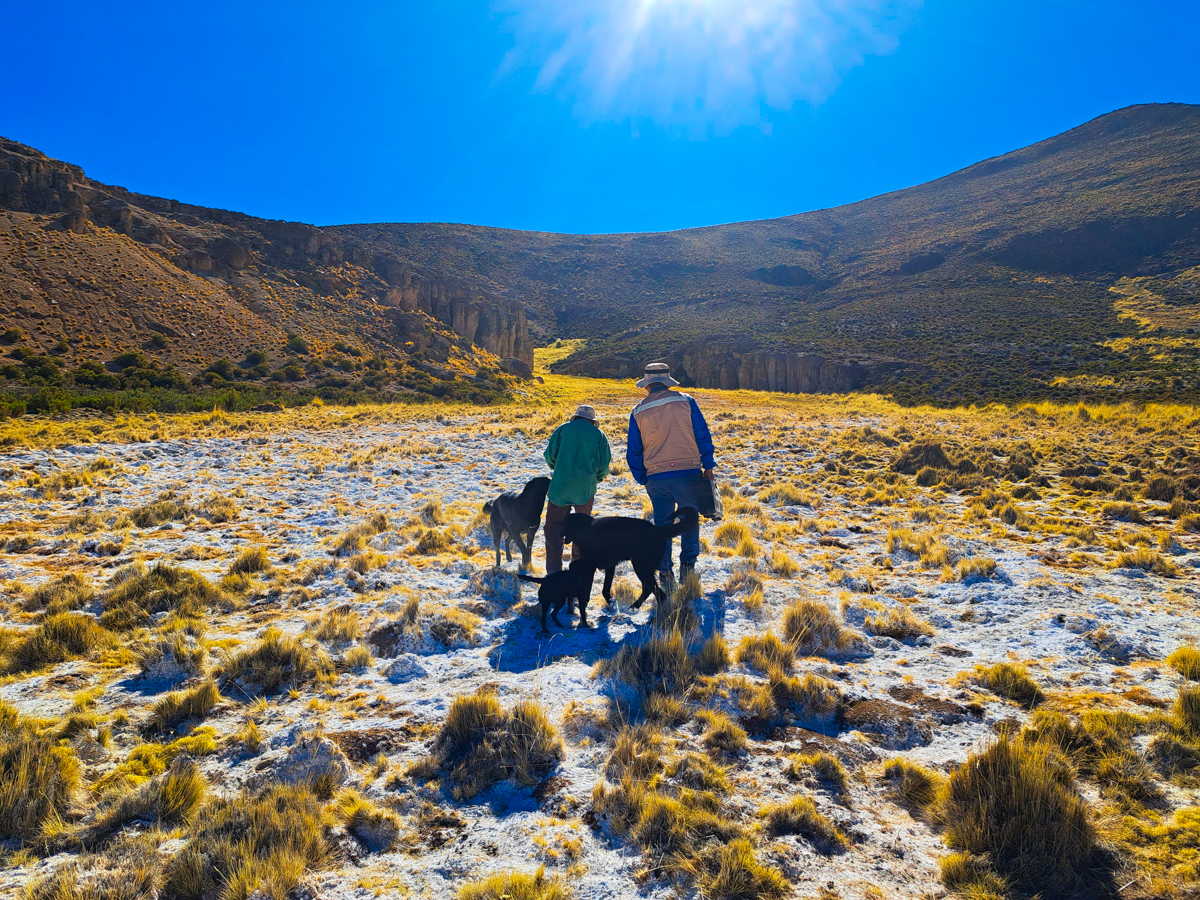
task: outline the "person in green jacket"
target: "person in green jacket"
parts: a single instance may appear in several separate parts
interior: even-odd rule
[[[597,484],[608,476],[611,457],[608,441],[596,423],[596,413],[591,405],[580,405],[569,421],[558,427],[551,436],[543,456],[553,473],[547,496],[545,523],[546,570],[548,574],[562,570],[563,533],[562,524],[569,512],[591,513]],[[572,547],[572,559],[578,558],[578,549]]]

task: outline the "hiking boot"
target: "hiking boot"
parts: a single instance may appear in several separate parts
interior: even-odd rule
[[[657,579],[659,586],[668,598],[673,594],[677,585],[674,574],[673,569],[659,570],[657,574]]]

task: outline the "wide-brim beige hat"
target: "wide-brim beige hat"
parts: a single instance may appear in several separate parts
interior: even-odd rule
[[[678,386],[679,382],[671,377],[669,364],[663,363],[651,363],[645,366],[643,377],[636,382],[637,388],[644,388],[654,383],[662,383],[668,386]]]
[[[584,418],[594,422],[596,421],[596,413],[594,408],[590,405],[581,405],[575,410],[574,417]]]

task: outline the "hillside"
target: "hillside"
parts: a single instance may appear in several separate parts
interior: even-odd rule
[[[1200,389],[1194,328],[1200,325],[1200,106],[1169,104],[1124,108],[1048,140],[922,185],[846,206],[778,219],[656,234],[578,236],[520,232],[456,225],[354,225],[329,230],[402,255],[417,264],[437,266],[526,299],[533,327],[546,334],[590,338],[587,348],[561,363],[562,371],[618,377],[637,371],[643,360],[667,353],[697,385],[801,391],[881,388],[903,399],[981,400],[1047,396],[1195,397]]]
[[[657,234],[563,235],[446,224],[378,224],[323,227],[265,220],[138,194],[88,179],[80,168],[0,139],[0,307],[13,361],[0,366],[8,407],[55,408],[55,392],[73,389],[75,404],[109,405],[78,392],[124,390],[123,404],[177,408],[162,392],[240,391],[237,400],[425,396],[488,400],[511,386],[499,366],[524,374],[535,342],[564,337],[587,339],[557,371],[626,378],[650,358],[671,358],[688,385],[808,392],[878,390],[905,402],[1200,398],[1200,106],[1169,104],[1128,107],[1037,144],[925,184],[846,206],[777,219]]]
[[[367,251],[357,243],[303,224],[270,221],[133,193],[88,179],[79,167],[49,158],[29,147],[0,139],[0,299],[5,337],[14,359],[0,367],[1,387],[10,398],[26,398],[37,408],[51,408],[58,402],[109,403],[79,394],[118,391],[155,395],[132,399],[161,406],[162,395],[237,388],[243,395],[287,401],[312,394],[330,397],[461,396],[484,401],[505,391],[509,380],[499,369],[506,357],[532,364],[532,350],[522,306],[435,269],[409,266],[390,253]]]

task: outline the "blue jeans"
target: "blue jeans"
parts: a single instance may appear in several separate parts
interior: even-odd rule
[[[696,509],[695,484],[703,475],[652,479],[647,480],[646,488],[652,504],[654,524],[667,525],[678,508],[690,507]],[[700,551],[699,524],[695,528],[685,532],[680,537],[680,561],[682,566],[690,566],[696,562]],[[667,544],[664,556],[659,566],[660,571],[673,569],[673,540]]]

